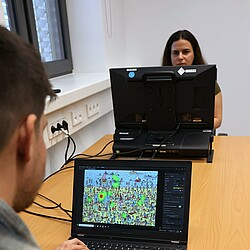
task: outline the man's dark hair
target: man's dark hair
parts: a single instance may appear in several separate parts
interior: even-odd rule
[[[30,114],[35,114],[39,120],[44,111],[46,98],[47,96],[51,100],[56,96],[52,89],[39,54],[34,47],[23,40],[15,33],[7,30],[6,28],[0,26],[0,118],[0,151],[4,148],[17,126]]]

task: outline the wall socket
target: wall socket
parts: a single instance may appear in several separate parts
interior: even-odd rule
[[[75,126],[83,122],[83,114],[82,109],[78,109],[80,110],[76,110],[71,112],[72,126]]]
[[[48,123],[47,130],[48,134],[48,138],[51,139],[55,138],[56,137],[61,134],[63,133],[60,131],[56,131],[53,133],[52,134],[51,128],[53,125],[56,129],[57,125],[57,123],[63,124],[62,123],[62,121],[65,120],[65,117],[62,117],[62,118],[54,120],[55,121],[49,122]]]
[[[94,101],[96,102],[88,103],[86,106],[87,112],[87,116],[88,118],[93,116],[94,115],[99,113],[99,100]]]

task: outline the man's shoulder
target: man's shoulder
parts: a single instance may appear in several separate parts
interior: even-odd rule
[[[12,250],[16,249],[21,250],[38,250],[40,249],[38,246],[32,245],[24,241],[23,239],[13,238],[13,235],[9,235],[5,233],[2,234],[1,230],[0,233],[0,250]]]
[[[0,250],[4,249],[7,250],[16,249],[35,250],[39,249],[29,230],[22,220],[21,219],[10,206],[7,205],[4,201],[0,199]]]

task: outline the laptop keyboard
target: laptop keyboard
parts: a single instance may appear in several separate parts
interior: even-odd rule
[[[186,249],[182,247],[184,246],[180,246],[162,247],[152,246],[136,244],[124,243],[126,244],[114,242],[97,242],[87,241],[89,242],[85,242],[85,243],[90,250],[108,249],[117,250],[175,250]]]

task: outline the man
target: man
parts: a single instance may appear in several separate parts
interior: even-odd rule
[[[31,250],[39,248],[28,229],[17,213],[28,207],[32,202],[35,197],[44,177],[46,157],[46,150],[43,138],[43,131],[46,126],[46,119],[44,113],[45,101],[48,96],[51,102],[55,97],[54,93],[49,82],[39,55],[32,46],[28,44],[15,34],[0,26],[0,249],[20,249]],[[81,241],[74,239],[63,242],[57,249],[88,249]]]

